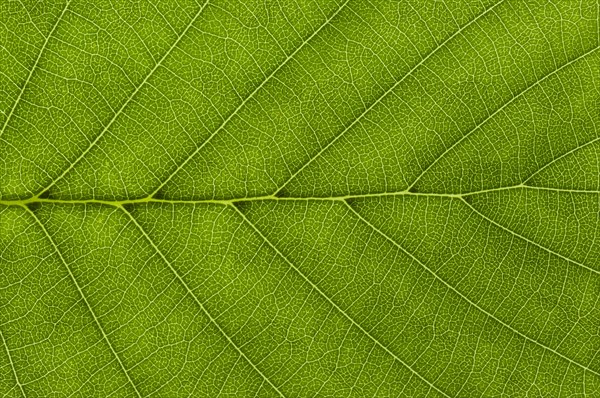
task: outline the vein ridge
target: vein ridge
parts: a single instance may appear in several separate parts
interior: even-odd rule
[[[41,47],[33,66],[30,71],[24,83],[21,88],[16,100],[10,110],[0,131],[0,137],[2,136],[19,103],[20,103],[22,96],[26,89],[36,69],[50,39],[51,38],[67,10],[71,0],[67,0],[64,7],[62,11],[59,15],[55,23],[46,37]]]
[[[562,70],[600,49],[600,46],[596,46],[573,59],[568,61],[557,68],[556,68],[531,84],[517,94],[513,96],[492,113],[486,117],[474,127],[451,145],[431,162],[417,177],[409,186],[407,189],[413,188],[416,184],[430,169],[455,148],[469,137],[513,102],[543,82],[548,78],[554,75]],[[528,178],[525,182],[530,179]]]
[[[594,374],[600,377],[600,373],[574,360],[536,340],[519,331],[495,316],[471,300],[450,284],[443,279],[425,264],[411,253],[365,218],[347,202],[344,201],[347,207],[363,222],[378,233],[381,236],[391,243],[415,261],[421,265],[424,269],[467,302],[484,314],[496,321],[508,329],[527,340],[551,352],[586,371]]]
[[[455,37],[459,36],[464,30],[504,2],[506,0],[501,0],[488,8],[461,27],[432,50],[428,53],[404,75],[373,102],[357,117],[346,127],[328,143],[291,175],[272,195],[277,195],[301,172],[316,159],[318,158],[330,147],[338,140],[367,114],[399,85],[417,69],[426,62],[429,58],[435,54]]]
[[[51,181],[49,185],[39,191],[34,197],[38,197],[38,196],[52,187],[73,169],[97,144],[106,133],[119,116],[131,102],[140,90],[147,82],[154,73],[162,64],[165,59],[170,55],[202,13],[209,3],[210,0],[206,0],[200,7],[197,12],[171,46],[163,55],[146,76],[123,103],[106,125],[102,129],[100,133],[96,136],[90,144],[58,177]]]
[[[415,375],[435,390],[446,397],[450,398],[450,396],[448,395],[418,373],[408,364],[401,359],[372,335],[352,318],[340,307],[333,301],[313,282],[280,251],[246,216],[237,206],[233,205],[232,206],[235,210],[243,219],[282,259],[318,293],[349,321],[374,342],[374,343],[385,351],[401,364],[408,369]]]
[[[381,192],[319,197],[277,197],[272,195],[248,197],[239,197],[220,199],[164,199],[150,198],[115,200],[91,199],[72,200],[66,199],[33,198],[22,200],[0,200],[0,206],[23,206],[37,203],[44,204],[71,205],[79,205],[92,204],[113,206],[136,205],[148,203],[177,204],[181,205],[192,204],[217,204],[226,205],[234,203],[250,201],[338,201],[350,199],[387,197],[395,196],[437,197],[446,198],[463,198],[469,196],[488,193],[520,189],[575,194],[590,194],[595,195],[600,194],[599,190],[579,190],[517,184],[517,185],[492,188],[462,193],[448,193],[400,191]]]
[[[78,292],[93,318],[107,345],[119,364],[129,383],[133,388],[137,396],[140,398],[142,397],[137,387],[134,383],[119,356],[111,343],[100,322],[88,301],[74,275],[54,240],[49,233],[41,221],[34,212],[29,207],[24,206],[26,210],[30,213],[35,221],[40,227],[44,233],[54,249],[55,253],[59,256]]]
[[[170,173],[166,179],[147,196],[152,197],[158,193],[183,167],[213,139],[229,122],[254,96],[278,71],[282,68],[310,41],[329,24],[334,17],[346,6],[349,0],[345,0],[343,4],[333,13],[326,19],[324,23],[320,26],[291,53],[287,56],[285,60],[270,73],[234,110],[211,134],[208,138],[201,143],[191,154],[187,155],[184,161],[176,167],[174,171]]]
[[[228,342],[246,361],[281,397],[285,398],[285,396],[260,370],[246,355],[221,327],[216,320],[208,311],[192,290],[166,257],[138,222],[136,218],[123,206],[118,206],[128,217],[152,247],[154,251],[158,254],[174,275],[178,281],[190,295],[202,311],[217,328],[221,334],[225,337]]]

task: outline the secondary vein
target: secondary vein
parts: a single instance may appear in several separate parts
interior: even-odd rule
[[[35,71],[51,37],[54,33],[59,23],[62,19],[67,10],[71,0],[67,0],[64,7],[60,14],[55,23],[46,37],[41,47],[37,57],[18,95],[16,100],[11,108],[7,117],[0,131],[0,137],[2,136],[19,103]]]
[[[502,104],[500,107],[486,117],[474,127],[451,145],[431,162],[417,177],[409,186],[408,190],[415,186],[418,181],[437,163],[469,137],[492,119],[509,105],[535,87],[536,87],[550,77],[567,67],[573,64],[600,49],[600,46],[596,46],[590,50],[565,63],[559,67],[553,70],[534,82]]]
[[[566,261],[574,264],[586,269],[596,274],[600,275],[600,271],[594,269],[567,257],[544,246],[506,227],[490,218],[482,213],[464,199],[464,198],[460,198],[461,201],[465,203],[468,207],[482,218],[496,226],[513,235],[523,240],[540,248],[549,253],[562,259]]]
[[[484,314],[523,338],[551,352],[577,366],[600,377],[600,373],[586,366],[543,344],[521,332],[495,316],[474,302],[438,275],[424,263],[388,235],[382,231],[365,218],[347,202],[345,202],[348,208],[363,222],[375,231],[386,240],[391,243],[420,265],[436,279],[442,283],[464,300]]]
[[[278,194],[301,172],[323,153],[342,137],[348,131],[375,107],[379,103],[391,93],[399,85],[416,70],[438,51],[443,48],[453,39],[458,36],[467,28],[506,0],[501,0],[497,3],[485,10],[460,28],[428,53],[402,77],[389,88],[367,107],[363,111],[360,115],[356,118],[328,143],[323,147],[280,185],[274,193],[274,196]]]
[[[58,177],[51,181],[49,185],[39,191],[38,196],[52,187],[73,169],[90,151],[106,133],[119,116],[130,103],[140,90],[147,82],[154,73],[161,65],[165,59],[169,56],[189,30],[201,14],[208,4],[210,0],[207,0],[200,8],[182,32],[167,51],[163,55],[142,81],[134,90],[124,102],[121,106],[97,136],[93,140],[90,144]]]
[[[66,269],[79,294],[93,318],[98,328],[112,353],[116,359],[121,369],[138,397],[141,398],[142,396],[130,376],[121,359],[112,345],[99,320],[88,301],[81,287],[77,281],[73,273],[54,240],[49,233],[44,225],[34,212],[26,206],[24,206],[25,208],[31,215],[35,221],[40,227],[44,233]]]
[[[20,381],[19,380],[15,365],[10,352],[8,345],[2,332],[1,330],[0,333],[0,337],[2,340],[12,371],[15,378],[16,383],[20,390],[24,398],[26,398],[27,397],[25,393],[24,388]]]
[[[179,273],[173,266],[135,218],[125,207],[119,206],[132,222],[168,267],[178,281],[190,295],[202,311],[225,338],[228,342],[246,361],[250,365],[281,397],[285,398],[284,394],[274,385],[246,355],[221,327],[216,321],[216,320],[205,307]]]
[[[187,155],[182,163],[178,165],[174,171],[170,173],[167,177],[149,196],[153,196],[163,188],[186,164],[210,142],[233,118],[254,96],[267,82],[271,80],[276,73],[282,68],[309,42],[326,26],[330,24],[331,20],[345,7],[349,0],[345,0],[345,2],[330,16],[326,19],[324,23],[320,26],[291,53],[287,56],[285,60],[274,69],[233,111],[211,134],[208,138],[201,143],[191,154]]]
[[[304,280],[340,313],[356,327],[368,337],[376,344],[420,379],[444,396],[449,398],[451,397],[417,372],[407,363],[397,356],[396,354],[383,344],[359,324],[340,307],[333,301],[313,282],[297,267],[273,244],[270,241],[246,216],[243,212],[238,209],[237,206],[231,205],[242,218],[285,262]]]

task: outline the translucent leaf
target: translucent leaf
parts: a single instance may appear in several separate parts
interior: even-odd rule
[[[592,397],[600,396],[600,4],[597,0],[464,0],[448,2],[415,0],[249,0],[27,1],[5,0],[0,9],[0,397]]]

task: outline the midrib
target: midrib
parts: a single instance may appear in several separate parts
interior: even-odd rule
[[[136,199],[113,200],[93,199],[61,199],[33,197],[25,199],[4,200],[0,199],[0,205],[9,206],[26,206],[34,204],[70,204],[74,205],[97,204],[115,206],[119,207],[129,205],[152,203],[175,204],[198,204],[207,203],[229,205],[242,202],[253,201],[342,201],[363,198],[370,198],[398,196],[440,197],[458,199],[464,198],[472,195],[489,193],[493,192],[517,189],[526,189],[542,191],[570,193],[573,194],[599,194],[600,191],[564,189],[545,187],[535,187],[522,184],[517,185],[494,188],[462,193],[440,193],[412,192],[407,190],[394,192],[371,193],[348,195],[317,197],[279,197],[272,194],[261,196],[224,199],[161,199],[150,196]]]

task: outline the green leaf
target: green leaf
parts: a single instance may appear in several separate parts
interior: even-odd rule
[[[596,0],[400,0],[284,0],[36,1],[0,1],[0,396],[6,397],[534,397],[599,397],[600,387],[600,3]]]

